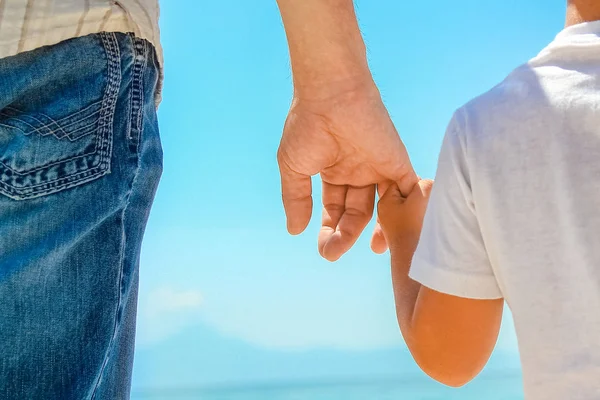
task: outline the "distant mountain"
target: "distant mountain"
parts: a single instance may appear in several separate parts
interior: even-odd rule
[[[422,373],[415,364],[409,352],[403,348],[396,348],[368,351],[347,351],[327,349],[304,351],[283,351],[256,347],[237,339],[225,337],[204,325],[195,325],[154,346],[137,349],[135,361],[133,391],[153,388],[198,387],[229,385],[249,385],[300,382],[348,381],[359,377],[364,380],[395,379],[401,380],[413,376],[421,376]],[[509,354],[495,353],[484,373],[508,372],[513,373],[519,366],[518,356]]]

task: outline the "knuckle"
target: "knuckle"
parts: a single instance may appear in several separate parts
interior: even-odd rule
[[[421,181],[421,187],[424,193],[428,196],[429,196],[433,187],[434,183],[434,181],[430,179],[425,179]]]
[[[344,210],[346,211],[345,212],[348,216],[356,218],[368,218],[372,215],[372,211],[356,209],[357,208],[348,208]]]
[[[283,144],[281,144],[278,148],[276,155],[277,161],[279,165],[285,164],[284,163],[284,153]]]
[[[344,206],[340,204],[329,203],[323,205],[324,210],[331,212],[343,212],[344,210]]]

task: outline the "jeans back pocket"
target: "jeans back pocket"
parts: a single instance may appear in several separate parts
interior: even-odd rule
[[[4,78],[0,83],[0,193],[16,200],[23,200],[47,195],[94,180],[110,172],[115,108],[121,82],[121,70],[119,49],[115,35],[111,33],[101,33],[66,41],[0,60],[0,76]]]

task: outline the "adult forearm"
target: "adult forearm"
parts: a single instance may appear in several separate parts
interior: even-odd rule
[[[283,20],[289,44],[295,90],[297,94],[323,92],[323,88],[351,86],[358,83],[372,81],[366,58],[366,49],[358,25],[352,0],[277,0]]]

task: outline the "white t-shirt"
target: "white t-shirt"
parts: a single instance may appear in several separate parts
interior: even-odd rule
[[[434,290],[466,298],[487,299],[504,298],[513,313],[521,358],[526,400],[600,400],[600,21],[568,27],[534,59],[514,71],[500,84],[456,111],[448,128],[439,158],[438,169],[418,248],[410,271],[411,278]]]

